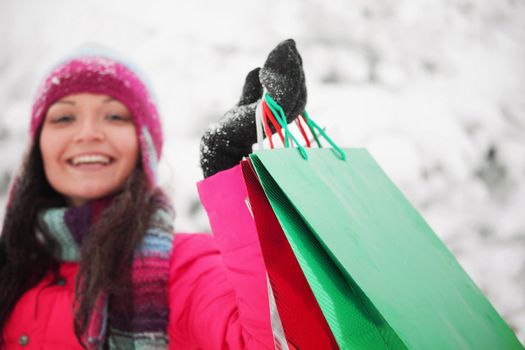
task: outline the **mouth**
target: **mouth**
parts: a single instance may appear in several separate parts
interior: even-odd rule
[[[89,167],[101,167],[109,165],[113,163],[115,159],[109,156],[101,154],[84,154],[82,155],[74,156],[66,160],[68,164],[69,164],[75,167],[82,167],[80,168]]]

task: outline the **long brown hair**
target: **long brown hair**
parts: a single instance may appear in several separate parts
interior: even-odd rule
[[[130,267],[134,249],[143,239],[152,214],[156,208],[167,203],[163,193],[159,190],[150,190],[139,159],[137,168],[127,179],[121,192],[115,195],[109,207],[104,210],[100,219],[91,228],[89,234],[82,244],[75,294],[75,333],[78,339],[84,332],[96,299],[100,292],[107,292],[111,300],[124,301],[125,305],[110,305],[125,317],[133,313],[131,297],[121,297],[130,291],[131,276]],[[59,278],[58,272],[59,262],[54,259],[51,253],[56,247],[54,240],[45,235],[45,230],[40,230],[43,236],[37,237],[37,213],[42,209],[66,205],[64,198],[52,188],[46,179],[38,138],[36,138],[17,178],[5,216],[0,238],[0,349],[2,345],[1,332],[18,299],[29,289],[37,284],[46,274],[51,273]]]

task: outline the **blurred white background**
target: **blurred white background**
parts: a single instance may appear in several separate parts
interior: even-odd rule
[[[164,160],[161,167],[162,183],[174,197],[178,214],[176,225],[179,231],[208,231],[207,220],[198,201],[195,184],[201,177],[198,161],[198,143],[202,132],[238,100],[246,72],[263,63],[267,54],[279,41],[291,37],[295,39],[303,58],[309,92],[308,111],[342,146],[367,147],[378,161],[453,252],[466,270],[518,335],[521,341],[525,341],[525,0],[380,0],[333,1],[312,0],[262,1],[244,0],[145,1],[1,0],[0,8],[0,218],[3,214],[9,181],[18,167],[28,140],[27,133],[31,100],[41,77],[58,60],[84,44],[99,44],[116,51],[142,68],[154,86],[163,118],[166,138]]]

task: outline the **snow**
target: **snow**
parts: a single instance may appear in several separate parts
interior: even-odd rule
[[[460,0],[424,1],[420,0],[344,1],[299,0],[258,2],[254,0],[138,1],[66,1],[40,2],[22,0],[0,2],[0,146],[2,157],[0,164],[0,196],[5,204],[9,181],[16,170],[26,146],[31,101],[42,76],[54,63],[84,44],[93,43],[113,49],[139,66],[154,86],[165,130],[164,159],[160,166],[161,182],[174,197],[177,210],[176,229],[184,231],[208,230],[207,220],[198,202],[195,184],[202,176],[199,167],[199,139],[208,126],[215,122],[238,101],[245,75],[252,69],[263,64],[268,52],[280,41],[293,36],[303,59],[308,85],[308,112],[341,145],[367,148],[449,247],[472,278],[515,331],[521,341],[525,342],[525,126],[525,7],[524,1]]]

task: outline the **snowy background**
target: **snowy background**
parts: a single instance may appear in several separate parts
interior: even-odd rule
[[[208,229],[207,220],[198,202],[195,184],[201,177],[198,161],[198,141],[203,131],[238,100],[246,72],[263,63],[267,54],[279,41],[291,37],[295,38],[303,58],[309,92],[308,112],[343,146],[367,147],[383,167],[453,252],[463,266],[518,335],[521,341],[525,341],[525,0],[388,0],[324,1],[320,0],[254,1],[250,0],[138,1],[28,1],[0,0],[0,218],[9,183],[27,144],[27,128],[32,97],[40,78],[53,63],[83,44],[96,43],[115,50],[141,67],[155,88],[164,122],[166,138],[164,160],[161,166],[163,184],[175,198],[178,214],[176,225],[179,231],[202,231]]]

